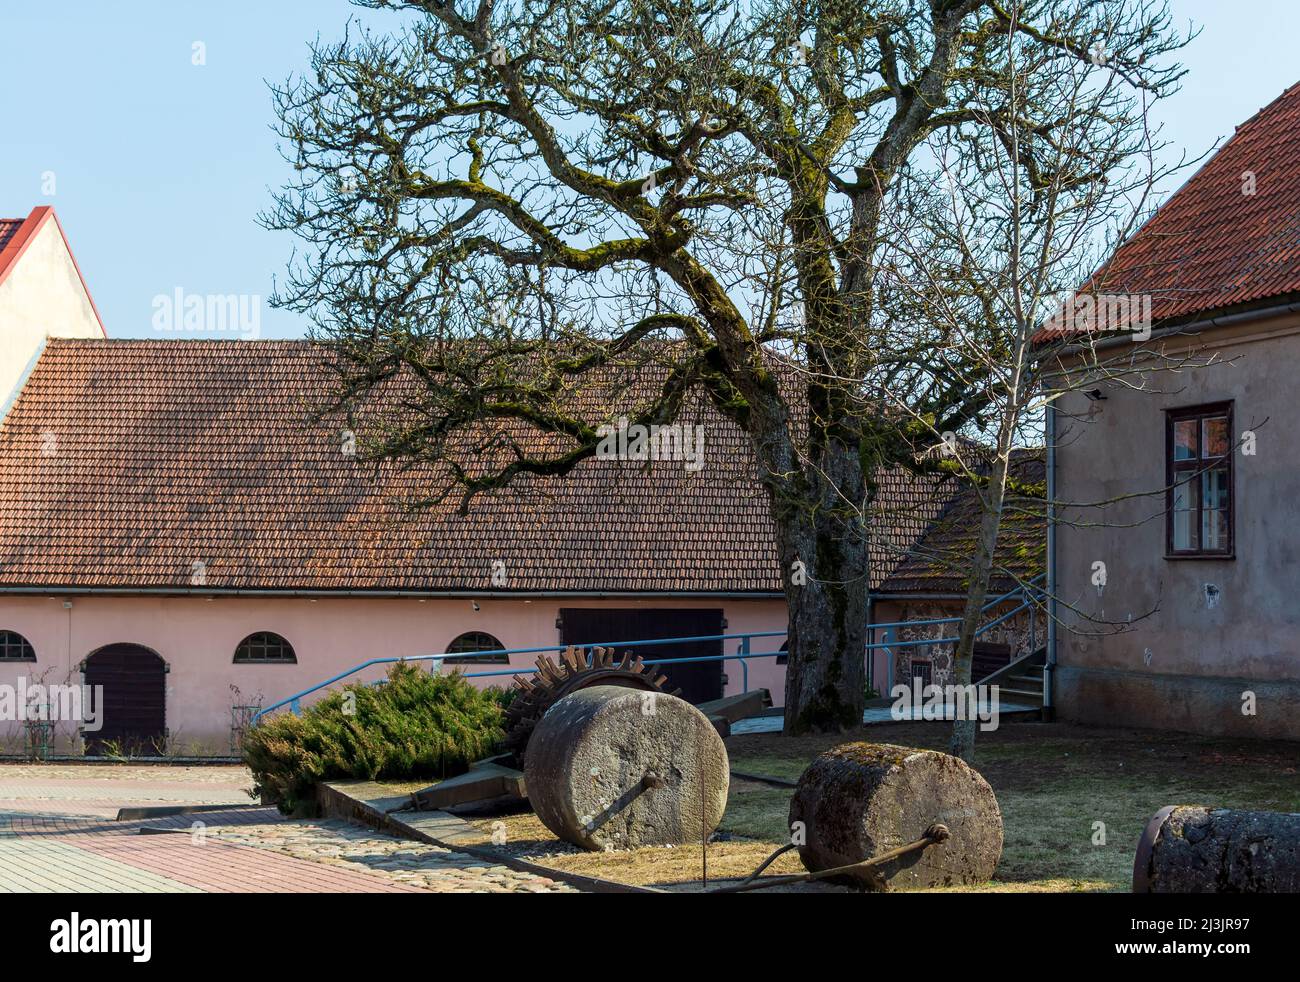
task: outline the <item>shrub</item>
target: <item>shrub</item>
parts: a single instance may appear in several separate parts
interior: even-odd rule
[[[314,808],[314,785],[324,780],[347,778],[402,780],[445,777],[465,772],[472,761],[489,755],[502,738],[500,700],[470,684],[461,674],[433,675],[413,665],[397,663],[390,670],[384,685],[353,684],[323,699],[298,715],[281,715],[250,729],[244,739],[244,759],[255,777],[255,792],[277,803],[283,813],[309,814]],[[345,703],[352,703],[353,712],[344,713]]]
[[[513,686],[503,687],[490,686],[482,690],[495,700],[503,710],[508,708],[518,694],[519,690]]]

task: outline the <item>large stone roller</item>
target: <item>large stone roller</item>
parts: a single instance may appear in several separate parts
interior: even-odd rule
[[[1164,807],[1150,820],[1139,842],[1134,863],[1133,892],[1149,893],[1300,893],[1300,814],[1210,808],[1202,806],[1181,805]]]
[[[636,848],[642,846],[696,843],[718,826],[725,808],[729,783],[729,762],[723,742],[713,725],[699,710],[682,699],[660,692],[635,690],[620,686],[592,686],[565,696],[550,707],[532,732],[525,761],[525,781],[530,802],[541,822],[559,838],[591,850]]]
[[[819,872],[859,863],[923,839],[937,826],[946,826],[948,837],[876,866],[852,870],[845,876],[870,889],[913,889],[985,882],[993,876],[1002,850],[1003,826],[995,794],[981,775],[960,759],[938,752],[885,744],[852,743],[836,747],[817,757],[801,776],[791,802],[788,819],[804,865],[810,871]]]

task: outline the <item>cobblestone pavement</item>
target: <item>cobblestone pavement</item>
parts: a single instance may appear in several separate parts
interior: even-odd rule
[[[399,839],[336,820],[290,821],[213,829],[211,833],[222,841],[271,850],[300,859],[338,866],[360,866],[389,875],[395,881],[439,892],[535,892],[575,892],[573,888],[561,882],[518,871],[436,846]]]
[[[528,893],[573,892],[568,885],[433,846],[402,840],[343,822],[287,820],[273,808],[247,807],[126,822],[108,820],[120,806],[142,804],[230,804],[233,796],[246,805],[251,782],[243,768],[100,767],[52,764],[35,766],[0,765],[0,892],[351,892]]]

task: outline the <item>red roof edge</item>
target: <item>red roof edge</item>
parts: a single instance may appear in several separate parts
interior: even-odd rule
[[[0,252],[0,284],[4,281],[17,264],[38,233],[48,221],[53,220],[58,230],[103,335],[108,337],[99,311],[75,257],[62,226],[52,206],[36,206]]]

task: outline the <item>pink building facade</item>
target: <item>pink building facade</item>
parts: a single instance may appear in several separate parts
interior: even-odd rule
[[[0,661],[0,685],[82,684],[85,660],[111,645],[137,645],[156,653],[163,663],[166,738],[160,745],[122,749],[180,756],[229,756],[246,715],[238,707],[265,707],[374,658],[418,657],[442,653],[456,637],[472,632],[488,633],[510,649],[559,645],[562,635],[556,624],[562,608],[722,609],[728,635],[785,630],[785,603],[779,599],[594,599],[578,597],[495,599],[393,597],[151,596],[55,594],[0,597],[0,628],[24,636],[35,652],[35,662]],[[297,663],[234,663],[239,641],[261,630],[273,632],[292,644]],[[779,706],[785,670],[770,656],[748,660],[748,687],[769,689]],[[535,655],[518,655],[500,663],[441,665],[440,671],[499,672],[532,666]],[[23,754],[27,738],[21,721],[0,722],[0,753]],[[62,722],[55,726],[55,751],[72,754],[84,749],[79,723]],[[725,695],[743,692],[746,672],[738,660],[722,662]],[[784,636],[752,640],[753,652],[778,651]],[[366,681],[382,677],[385,665],[359,671],[352,679]],[[510,685],[510,674],[477,680],[479,684]],[[740,639],[722,642],[723,654],[739,653]]]
[[[510,649],[785,630],[785,608],[767,503],[741,433],[715,417],[709,422],[707,452],[699,470],[616,461],[587,461],[569,476],[477,498],[464,515],[455,496],[438,506],[408,510],[404,502],[439,485],[437,468],[376,467],[353,454],[346,421],[315,418],[310,411],[329,391],[324,352],[305,342],[47,340],[0,429],[0,686],[104,686],[104,726],[81,735],[73,722],[54,728],[53,752],[228,755],[250,709],[270,705],[373,659],[412,658],[456,650]],[[716,661],[668,669],[670,684],[702,702],[751,687],[772,689],[779,704],[783,672],[771,655],[747,665]],[[0,731],[11,754],[52,735],[0,711]],[[478,684],[509,685],[511,668],[531,668],[536,655],[520,654],[508,660],[479,659],[455,668],[503,673]],[[739,638],[643,653],[649,658],[736,655]],[[354,679],[372,681],[385,671],[376,665]]]

